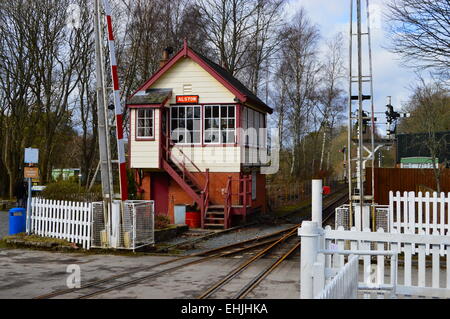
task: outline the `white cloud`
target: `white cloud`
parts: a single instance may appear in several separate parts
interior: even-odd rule
[[[389,44],[384,29],[383,13],[385,9],[386,0],[370,0],[371,16],[371,25],[374,86],[374,91],[375,111],[380,112],[385,112],[386,97],[391,95],[394,107],[400,109],[409,96],[410,92],[409,86],[414,80],[415,76],[414,72],[403,67],[397,56],[389,52],[385,47]],[[350,10],[350,0],[289,0],[287,7],[288,16],[292,17],[300,7],[304,7],[312,22],[317,24],[320,28],[323,38],[329,38],[338,32],[342,32],[347,42],[345,48],[348,48]],[[365,60],[368,64],[368,55],[366,55]],[[384,116],[378,120],[384,122]],[[365,12],[363,15],[365,21]]]

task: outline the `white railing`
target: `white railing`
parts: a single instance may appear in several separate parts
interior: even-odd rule
[[[326,296],[336,298],[347,298],[350,291],[341,285],[352,276],[349,269],[345,267],[349,262],[348,256],[352,254],[361,256],[363,269],[363,282],[358,283],[358,290],[373,291],[378,295],[383,291],[391,294],[427,297],[450,298],[450,236],[389,233],[385,233],[381,228],[377,233],[369,230],[357,231],[354,227],[350,232],[343,229],[333,230],[329,227],[323,230],[316,223],[304,222],[298,233],[302,236],[301,267],[301,298],[313,298],[319,296]],[[431,258],[426,258],[426,249],[429,245]],[[397,255],[402,255],[400,265],[397,259]],[[335,287],[338,282],[341,286]],[[351,281],[346,283],[351,286]],[[326,295],[325,290],[329,291]]]
[[[75,243],[80,244],[85,249],[90,249],[91,239],[91,231],[92,211],[90,203],[74,202],[50,200],[39,198],[33,198],[31,206],[31,232],[39,236],[63,239]]]
[[[441,193],[439,194],[435,192],[430,197],[430,193],[426,192],[424,197],[421,191],[417,195],[413,192],[404,192],[402,196],[399,191],[394,195],[392,191],[389,193],[390,227],[390,232],[396,231],[400,233],[413,233],[418,234],[420,233],[436,235],[445,235],[449,234],[450,224],[450,194]]]
[[[329,283],[324,287],[322,291],[319,295],[314,298],[318,299],[356,299],[357,295],[358,287],[359,263],[359,256],[351,255],[349,257],[349,261]],[[317,276],[320,274],[324,273],[319,267],[323,266],[317,263],[315,269],[316,267],[315,275]]]

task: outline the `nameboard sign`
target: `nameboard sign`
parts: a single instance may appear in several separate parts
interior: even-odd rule
[[[24,177],[27,178],[35,179],[39,179],[39,169],[36,167],[25,167],[24,170]]]
[[[176,103],[179,104],[198,104],[199,102],[199,96],[176,96]]]

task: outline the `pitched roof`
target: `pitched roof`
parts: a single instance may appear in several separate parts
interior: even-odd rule
[[[188,57],[195,61],[217,80],[229,90],[243,103],[248,102],[260,109],[270,114],[273,114],[273,109],[266,104],[237,79],[226,70],[206,57],[195,51],[187,46],[186,40],[183,48],[176,54],[161,68],[142,86],[131,96],[129,100],[132,100],[140,91],[148,89],[154,83],[179,60],[184,57]]]
[[[158,105],[163,104],[171,97],[172,93],[172,89],[147,89],[144,94],[137,94],[133,96],[127,100],[127,105],[131,106],[134,105]]]

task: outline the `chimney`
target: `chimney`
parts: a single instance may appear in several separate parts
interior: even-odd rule
[[[163,50],[162,59],[160,61],[160,68],[162,67],[169,61],[170,57],[170,56],[173,52],[174,51],[172,47],[168,47]]]

